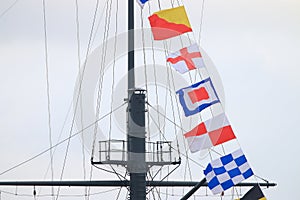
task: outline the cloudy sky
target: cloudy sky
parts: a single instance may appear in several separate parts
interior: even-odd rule
[[[277,187],[264,190],[265,196],[269,199],[297,198],[297,181],[300,177],[300,159],[297,155],[300,151],[298,143],[300,131],[299,125],[300,99],[299,59],[300,45],[300,2],[296,0],[267,0],[263,1],[253,0],[237,1],[205,0],[201,39],[201,46],[213,61],[221,77],[225,94],[225,109],[237,135],[239,142],[253,169],[257,175],[270,181],[278,183]],[[43,151],[49,147],[45,62],[42,1],[28,0],[0,0],[0,135],[0,173]],[[71,114],[69,112],[72,101],[74,88],[78,70],[78,63],[76,37],[75,0],[54,0],[47,2],[47,12],[49,76],[51,90],[51,112],[53,140],[57,141],[68,136]],[[50,155],[44,155],[27,164],[1,175],[0,180],[29,180],[49,178],[47,171]],[[79,0],[81,59],[84,59],[96,0]],[[89,157],[83,158],[79,138],[72,140],[65,177],[80,178],[75,167],[85,159],[89,170]],[[200,29],[202,1],[184,1],[196,37],[198,38]],[[95,49],[100,42],[103,32],[102,28],[104,20],[100,15],[103,10],[104,0],[100,0],[98,20],[100,29],[91,49]],[[13,194],[1,193],[3,199],[18,199],[14,194],[23,192],[22,188],[2,187],[1,191],[9,191]],[[58,156],[55,166],[60,169],[63,158]],[[119,30],[125,31],[126,24],[119,23]],[[125,15],[126,10],[120,5],[120,16]],[[58,153],[64,154],[64,147],[56,149]],[[27,194],[31,194],[33,188],[24,191]],[[59,169],[54,175],[59,179]],[[43,193],[50,193],[46,188]],[[67,122],[64,127],[65,118]]]

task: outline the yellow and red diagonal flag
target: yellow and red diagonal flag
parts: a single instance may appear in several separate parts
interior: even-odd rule
[[[187,32],[191,32],[192,30],[191,26],[186,13],[184,6],[179,7],[163,10],[156,12],[147,19],[149,19],[153,35],[155,40],[162,40],[174,37],[182,34]]]

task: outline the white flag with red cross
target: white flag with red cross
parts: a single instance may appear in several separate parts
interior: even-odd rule
[[[177,71],[183,74],[191,70],[192,70],[205,67],[202,56],[200,52],[199,48],[197,44],[192,44],[191,46],[180,49],[180,50],[170,54],[167,58],[167,62],[171,63],[172,65],[176,70]]]

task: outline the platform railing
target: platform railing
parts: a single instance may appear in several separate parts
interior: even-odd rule
[[[127,141],[123,140],[108,140],[104,141],[99,141],[99,162],[105,164],[111,163],[112,164],[122,164],[122,162],[125,166],[127,159]],[[149,165],[159,165],[164,163],[165,164],[176,162],[176,158],[173,154],[172,142],[170,141],[157,141],[155,142],[146,142],[145,155],[146,153],[146,162],[151,164]]]

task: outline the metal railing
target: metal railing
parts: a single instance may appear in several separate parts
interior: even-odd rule
[[[126,162],[127,160],[127,141],[123,140],[109,140],[105,141],[99,141],[99,160],[100,162],[109,161],[119,161]],[[155,142],[146,142],[145,145],[146,145],[145,152],[146,162],[154,163],[167,162],[172,162],[176,159],[175,158],[172,153],[172,145],[171,147],[172,142],[170,141],[159,141]]]

